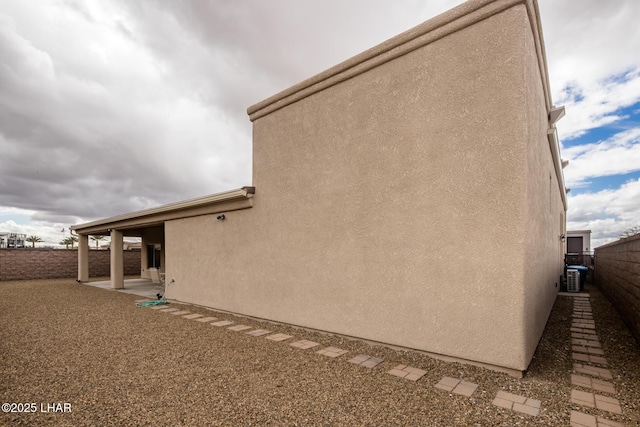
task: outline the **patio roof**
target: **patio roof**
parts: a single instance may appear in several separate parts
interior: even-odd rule
[[[128,230],[127,235],[135,235],[138,229],[161,225],[166,221],[197,216],[238,210],[252,207],[252,199],[255,192],[255,187],[244,187],[238,189],[165,205],[149,209],[124,214],[82,224],[71,226],[70,229],[81,235],[108,235],[111,229]]]

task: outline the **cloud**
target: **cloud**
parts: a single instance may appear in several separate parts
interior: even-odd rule
[[[0,68],[0,165],[0,206],[10,206],[37,211],[34,220],[57,222],[62,218],[76,217],[84,221],[124,213],[251,184],[251,125],[245,112],[249,106],[461,2],[457,0],[439,0],[426,5],[417,0],[396,4],[371,4],[365,0],[316,2],[283,1],[277,4],[260,2],[187,1],[180,4],[150,0],[105,2],[68,0],[41,4],[8,0],[0,13],[0,56],[4,67]],[[358,16],[358,28],[354,30],[353,17]]]
[[[250,184],[250,127],[239,129],[218,106],[205,104],[196,92],[175,84],[161,62],[123,30],[126,26],[118,17],[119,10],[106,10],[108,3],[77,3],[82,10],[51,4],[39,5],[23,3],[15,6],[14,17],[1,16],[0,47],[4,65],[0,70],[2,98],[0,102],[0,167],[4,174],[0,182],[0,205],[39,210],[39,219],[55,222],[60,215],[90,219],[108,216]],[[32,13],[42,17],[42,27],[56,30],[55,44],[39,27],[29,27],[30,20],[24,17]],[[15,20],[26,24],[19,33]]]
[[[568,87],[573,86],[588,89],[591,84],[638,68],[639,62],[638,56],[629,53],[640,51],[640,28],[637,24],[637,18],[640,14],[640,2],[633,0],[621,0],[613,2],[604,2],[599,0],[562,1],[550,0],[539,0],[542,23],[552,91],[555,98]]]
[[[70,221],[82,222],[236,188],[251,184],[251,125],[246,114],[246,108],[463,2],[459,0],[372,2],[365,0],[280,0],[276,2],[119,0],[65,0],[37,3],[18,0],[4,0],[0,18],[0,205],[23,210],[42,230],[68,228]],[[628,53],[640,51],[640,30],[635,21],[640,14],[640,2],[629,0],[616,2],[539,0],[554,100],[567,105],[567,116],[557,124],[561,138],[573,138],[596,126],[620,120],[620,109],[639,100],[640,57]],[[578,186],[595,174],[619,173],[623,169],[608,170],[609,164],[626,165],[638,140],[603,141],[580,151],[567,151],[572,165],[564,172]],[[4,221],[0,228],[20,226]]]
[[[539,0],[553,101],[557,105],[566,105],[567,116],[557,124],[560,140],[569,140],[584,134],[587,130],[614,123],[622,119],[617,113],[620,109],[640,101],[640,57],[629,53],[640,51],[640,27],[636,22],[640,12],[640,2],[629,0],[610,2],[595,0],[567,1]]]
[[[618,189],[584,193],[568,197],[568,203],[569,207],[567,221],[567,230],[589,229],[593,230],[592,239],[592,246],[596,247],[617,239],[623,231],[640,224],[640,203],[636,202],[640,199],[640,179],[627,182]]]
[[[569,165],[564,171],[566,185],[570,188],[583,187],[589,184],[589,178],[624,174],[640,170],[640,128],[636,128],[618,133],[608,139],[595,143],[573,146],[562,150],[563,158],[570,161]]]
[[[616,123],[629,117],[619,111],[640,102],[640,67],[626,73],[590,83],[588,87],[581,86],[574,82],[564,88],[557,101],[558,105],[564,105],[568,114],[558,125],[560,138],[566,140],[570,140],[581,136],[588,132],[589,130]]]

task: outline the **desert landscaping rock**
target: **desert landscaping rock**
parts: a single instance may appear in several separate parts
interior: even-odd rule
[[[216,426],[274,425],[495,426],[569,426],[572,410],[597,418],[604,417],[628,426],[640,425],[640,349],[609,304],[596,289],[589,289],[598,339],[607,358],[611,379],[622,414],[615,414],[571,403],[571,375],[588,375],[576,372],[571,357],[571,298],[559,296],[526,377],[519,379],[478,367],[440,361],[416,352],[399,350],[337,336],[171,302],[174,307],[221,321],[240,323],[332,347],[347,350],[351,354],[385,359],[381,367],[360,370],[345,358],[320,358],[312,351],[301,351],[285,342],[259,339],[196,321],[190,321],[133,305],[138,296],[80,285],[70,280],[0,282],[0,396],[2,402],[71,403],[72,412],[0,413],[0,425],[75,426],[83,425]],[[539,413],[536,417],[491,404],[500,391],[541,401]],[[447,393],[433,386],[444,377],[457,378],[479,385],[471,396]],[[386,372],[397,365],[415,367],[426,372],[418,381],[404,381]]]

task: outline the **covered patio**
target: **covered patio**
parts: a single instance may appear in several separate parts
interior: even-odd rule
[[[152,269],[157,269],[162,276],[165,270],[165,223],[174,220],[233,211],[252,207],[252,198],[255,191],[255,187],[244,187],[239,189],[166,205],[155,208],[130,213],[72,226],[71,230],[78,235],[78,282],[89,282],[89,236],[107,236],[111,237],[110,254],[110,287],[114,289],[125,289],[125,285],[130,286],[139,285],[143,282],[132,282],[124,279],[123,247],[124,237],[141,237],[141,258],[140,273],[141,279],[152,283]]]
[[[87,285],[103,289],[117,291],[140,296],[145,298],[156,299],[158,293],[164,295],[165,286],[161,283],[157,283],[150,279],[140,278],[136,278],[132,279],[124,279],[123,288],[119,289],[113,289],[110,280],[104,281],[91,281],[84,283]]]

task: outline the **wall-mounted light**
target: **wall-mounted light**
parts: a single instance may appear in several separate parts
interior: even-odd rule
[[[222,221],[226,219],[226,218],[224,214],[219,215],[217,216],[217,220]]]
[[[565,234],[563,234],[560,236],[560,240],[563,242],[565,242]]]

